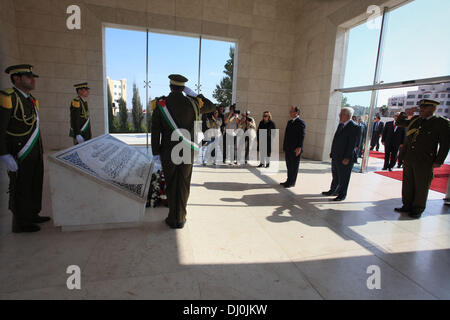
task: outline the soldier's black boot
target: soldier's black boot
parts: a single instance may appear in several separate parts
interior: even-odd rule
[[[33,223],[43,223],[51,220],[51,218],[49,217],[36,215],[33,219]]]
[[[408,213],[412,210],[407,208],[403,206],[399,208],[395,208],[393,209],[397,212],[404,213]]]
[[[414,219],[418,219],[421,218],[422,213],[411,212],[407,215],[410,217]]]
[[[12,232],[15,233],[31,232],[35,232],[40,231],[40,227],[39,226],[35,224],[25,225],[25,226],[17,224],[18,223],[13,223]]]

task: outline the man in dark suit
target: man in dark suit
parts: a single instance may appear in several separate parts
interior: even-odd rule
[[[287,188],[295,186],[296,181],[298,173],[299,164],[303,147],[303,143],[305,135],[305,123],[299,116],[300,111],[298,107],[292,106],[290,109],[290,116],[292,119],[288,121],[285,132],[283,147],[283,151],[285,152],[285,158],[287,169],[287,180],[279,184]]]
[[[361,117],[357,117],[358,123],[361,129],[361,133],[359,141],[359,144],[357,143],[359,145],[358,149],[357,153],[357,157],[360,158],[363,156],[363,151],[365,143],[367,130],[367,126],[365,122],[363,121]]]
[[[399,113],[394,114],[394,121],[390,121],[386,123],[383,130],[382,137],[382,143],[385,148],[385,159],[384,163],[383,170],[387,170],[392,171],[392,169],[395,165],[397,158],[399,149],[403,144],[405,140],[406,134],[406,128],[398,127],[397,120]]]
[[[372,134],[371,145],[370,150],[374,150],[372,149],[376,148],[376,151],[379,151],[379,139],[381,136],[383,131],[384,125],[385,124],[381,121],[379,120],[381,119],[379,115],[378,114],[375,118],[374,123]]]
[[[337,197],[332,200],[336,201],[343,201],[346,197],[348,187],[353,166],[357,158],[357,154],[355,148],[358,142],[358,138],[360,127],[354,122],[351,119],[353,112],[354,112],[352,108],[343,108],[340,113],[340,123],[334,136],[330,156],[332,160],[332,174],[333,178],[329,191],[322,192],[323,195],[328,196],[336,195]]]

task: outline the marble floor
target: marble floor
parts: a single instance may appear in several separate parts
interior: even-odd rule
[[[279,170],[258,169],[253,166],[243,167],[194,167],[188,209],[187,223],[184,229],[171,230],[163,223],[168,208],[147,209],[144,223],[139,228],[70,232],[62,232],[47,222],[40,232],[32,234],[14,234],[10,232],[11,217],[9,211],[0,214],[0,299],[283,299],[450,299],[450,209],[443,205],[444,194],[431,191],[425,212],[421,220],[414,220],[393,211],[393,207],[400,206],[401,182],[373,173],[352,173],[347,200],[334,203],[320,193],[328,189],[331,180],[330,163],[302,160],[296,187],[284,190],[278,183],[285,180],[286,170],[283,162],[279,161]],[[65,272],[70,265],[79,265],[81,272],[81,290],[68,290],[66,283],[70,275]],[[378,271],[380,288],[369,289],[373,265]],[[44,190],[44,216],[50,212],[50,196]],[[378,167],[380,160],[371,159],[370,167]]]

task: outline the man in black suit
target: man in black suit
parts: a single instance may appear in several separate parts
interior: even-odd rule
[[[358,123],[361,129],[361,135],[359,141],[359,145],[357,153],[357,157],[360,158],[363,156],[363,151],[365,143],[367,130],[367,126],[366,124],[361,117],[359,117],[357,118],[358,122],[356,123]],[[357,143],[358,145],[358,142]]]
[[[339,116],[340,118],[340,123],[334,136],[332,144],[330,156],[332,160],[332,174],[333,178],[329,191],[322,192],[323,195],[328,196],[336,195],[337,197],[332,200],[337,201],[343,201],[346,197],[348,187],[353,166],[357,158],[357,154],[355,148],[358,142],[358,137],[360,128],[356,123],[351,120],[354,110],[346,107],[342,109]]]
[[[384,163],[383,170],[387,170],[392,171],[392,169],[395,165],[397,158],[399,149],[403,144],[405,140],[406,134],[406,128],[398,127],[397,120],[399,113],[394,114],[394,121],[390,121],[386,123],[383,130],[382,137],[382,143],[385,148],[385,159]]]
[[[376,148],[376,151],[379,151],[379,139],[381,136],[383,131],[384,125],[385,124],[381,121],[379,120],[381,119],[379,115],[378,114],[375,118],[374,123],[372,134],[371,145],[370,150],[374,150],[372,149]]]
[[[300,111],[298,107],[292,106],[290,109],[290,116],[292,119],[288,121],[285,132],[284,140],[283,145],[283,150],[285,153],[285,158],[287,169],[287,180],[279,184],[287,188],[295,186],[303,145],[305,134],[305,123],[299,116]]]

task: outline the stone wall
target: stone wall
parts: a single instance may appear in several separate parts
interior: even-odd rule
[[[0,43],[12,43],[6,54],[0,47],[0,54],[11,60],[2,60],[2,65],[15,62],[14,58],[19,57],[20,62],[34,64],[35,72],[40,75],[34,95],[40,100],[41,109],[40,113],[44,145],[47,150],[58,150],[69,146],[73,143],[68,136],[69,124],[69,104],[75,93],[72,85],[77,82],[88,81],[91,88],[90,105],[93,133],[95,137],[106,131],[104,91],[105,87],[103,57],[103,23],[146,28],[156,31],[196,34],[208,37],[219,37],[236,41],[238,46],[237,63],[238,67],[236,97],[239,110],[250,110],[258,123],[264,110],[271,110],[282,141],[290,104],[299,105],[307,125],[307,134],[304,147],[305,157],[318,160],[327,160],[332,136],[336,127],[341,95],[332,92],[342,83],[345,55],[345,24],[355,23],[364,19],[367,7],[372,4],[382,4],[381,0],[166,0],[134,0],[126,1],[104,0],[82,0],[73,2],[64,0],[17,0],[13,2],[1,0],[2,5],[8,6],[12,15],[2,13],[0,37]],[[81,7],[82,30],[68,30],[66,26],[67,6],[77,4]],[[6,84],[2,74],[2,87]]]

